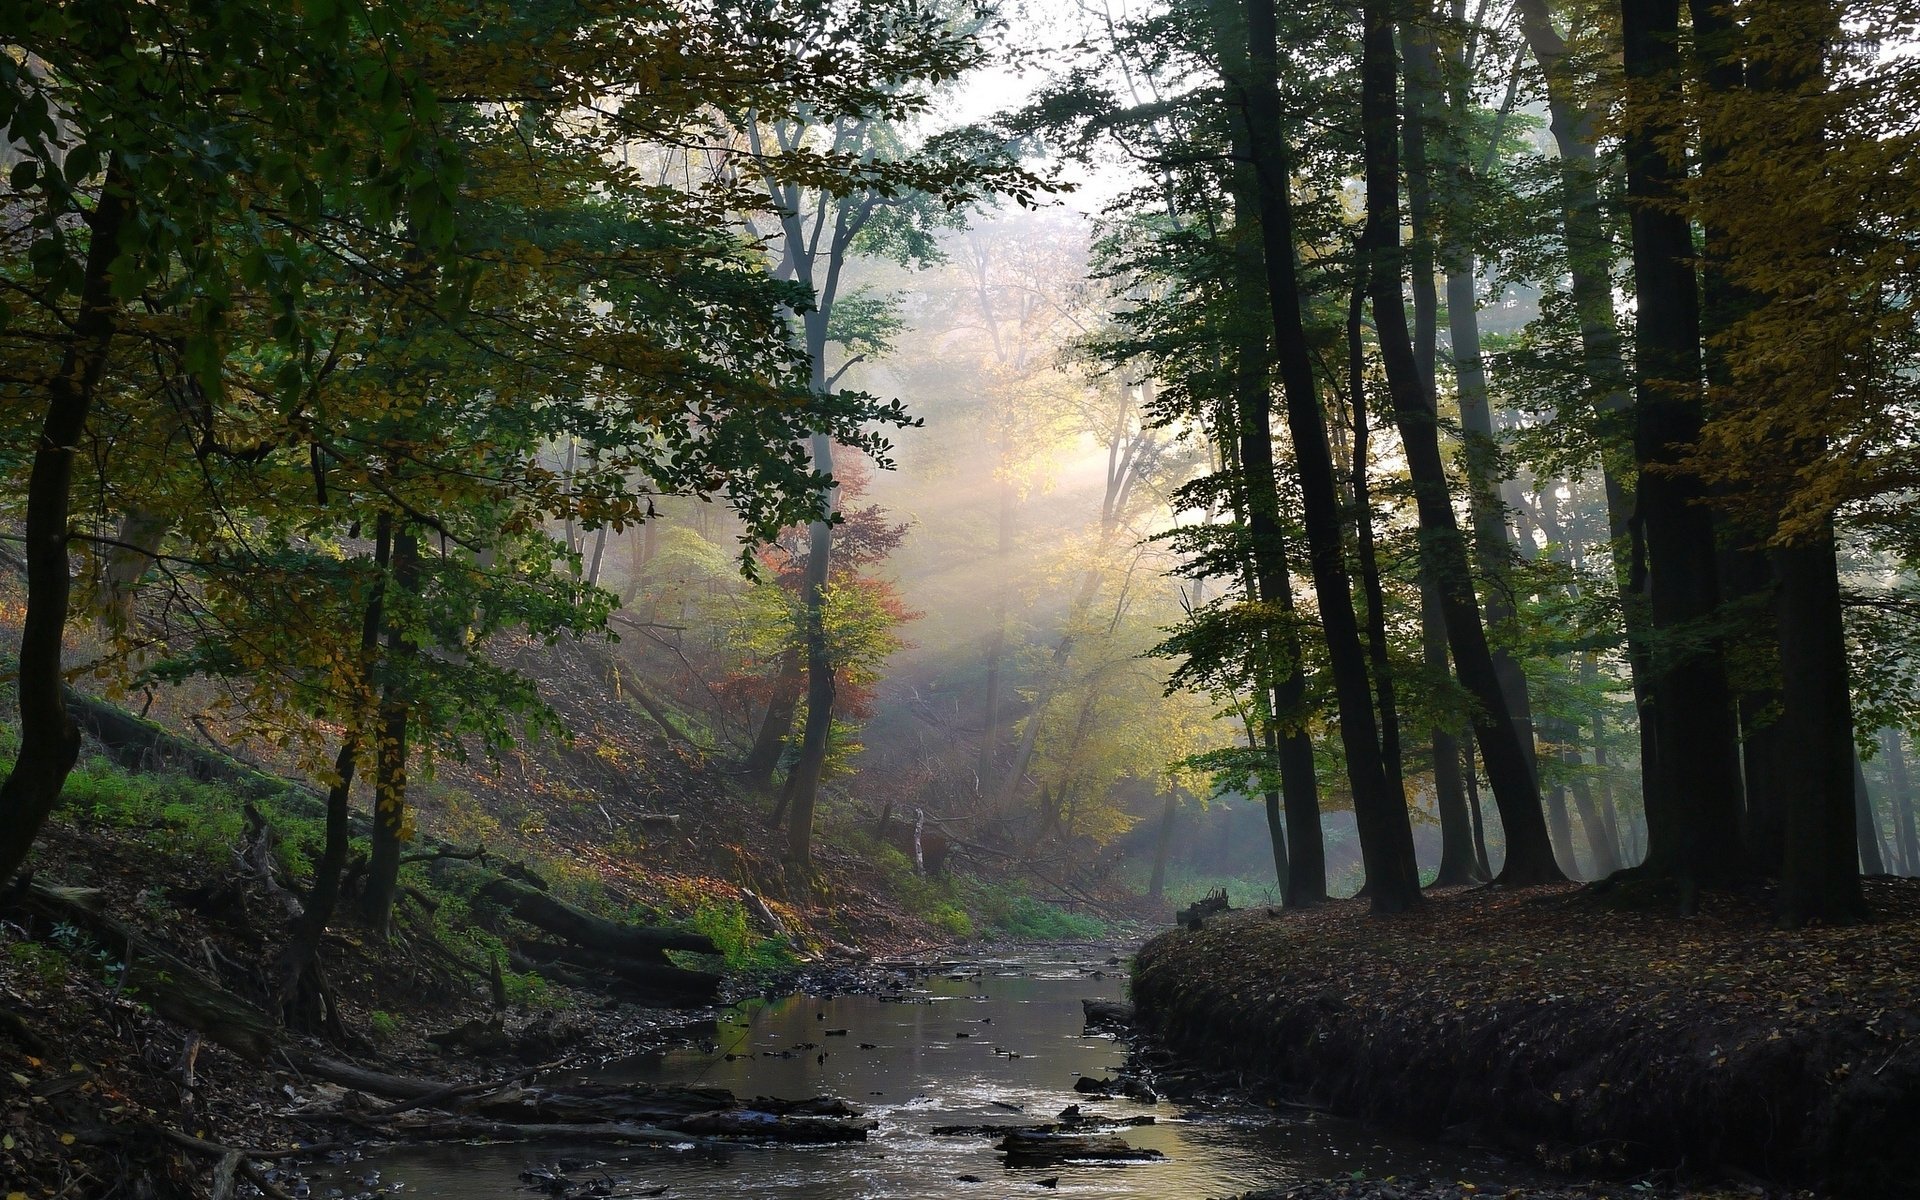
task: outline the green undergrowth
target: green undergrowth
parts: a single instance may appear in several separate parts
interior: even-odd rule
[[[1021,883],[988,881],[961,871],[926,877],[918,873],[908,855],[861,832],[845,835],[847,846],[880,872],[887,888],[910,912],[958,940],[980,937],[1021,941],[1082,941],[1098,939],[1108,933],[1104,922],[1033,897]]]
[[[769,980],[797,966],[800,960],[788,939],[761,935],[752,928],[745,905],[738,899],[715,898],[697,905],[691,920],[692,927],[712,940],[719,950],[727,972],[753,982]]]
[[[277,791],[260,783],[200,782],[178,772],[131,772],[102,755],[88,755],[74,766],[51,825],[82,837],[92,834],[135,845],[190,875],[211,878],[230,869],[232,853],[247,839],[246,805],[251,801],[271,829],[271,850],[282,879],[297,890],[307,886],[324,846],[325,822],[313,797],[289,787]],[[478,978],[486,978],[498,960],[509,1002],[529,1009],[563,1006],[565,995],[536,973],[511,970],[505,941],[480,921],[460,876],[436,877],[423,862],[411,862],[401,866],[402,891],[425,899],[423,904],[404,897],[396,914],[402,928],[434,939]],[[715,900],[697,904],[690,919],[675,920],[671,915],[614,899],[596,871],[575,862],[529,858],[527,864],[558,897],[612,919],[688,926],[714,938],[726,971],[754,978],[770,976],[798,962],[786,941],[756,935],[739,900]],[[6,950],[14,965],[43,978],[63,977],[74,963],[67,947],[20,941]],[[144,893],[138,915],[161,921],[169,905],[158,885]],[[15,725],[0,725],[0,764],[17,754],[20,739]],[[475,832],[471,799],[441,795],[433,798],[470,804],[467,832]],[[351,852],[364,857],[367,839],[356,837]],[[691,955],[693,965],[711,965],[711,959]]]

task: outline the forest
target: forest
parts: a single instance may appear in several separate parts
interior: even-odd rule
[[[815,1072],[709,1087],[730,1024],[859,1037],[862,995],[993,1001],[973,983],[1057,1006],[1046,956],[1086,945],[1087,1029],[1122,1028],[1128,1066],[1039,1085],[1003,1046],[975,1087],[1012,1113],[1072,1101],[1056,1126],[993,1129],[1021,1190],[1066,1167],[1087,1195],[1447,1196],[1470,1173],[1542,1198],[1738,1186],[1897,1196],[1920,1186],[1902,1124],[1919,1118],[1920,550],[1906,421],[1920,411],[1920,4],[1909,0],[703,0],[0,0],[0,1060],[0,1195],[303,1196],[375,1144],[803,1145],[905,1136],[810,1039],[778,1052]],[[1449,1146],[1444,1156],[1237,1175],[1144,1116],[1081,1115],[1082,1096],[1139,1105],[1171,1096],[1356,1117]],[[847,1174],[786,1193],[744,1159],[723,1182],[667,1174],[673,1194],[944,1195],[938,1179]],[[670,1044],[708,1055],[695,1075],[584,1073]],[[518,1179],[554,1195],[615,1194],[553,1164]],[[1021,983],[955,965],[1006,951]]]

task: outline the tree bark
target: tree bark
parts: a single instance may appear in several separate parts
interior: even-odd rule
[[[111,290],[121,234],[131,215],[134,201],[118,154],[110,155],[100,199],[84,220],[90,234],[77,311],[60,364],[48,382],[46,408],[29,475],[23,537],[28,589],[15,682],[22,746],[0,791],[0,886],[11,880],[26,860],[40,828],[54,808],[80,748],[80,733],[65,706],[61,648],[71,595],[68,530],[72,466],[115,335],[120,310]]]
[[[1498,880],[1510,886],[1526,886],[1565,878],[1554,861],[1535,780],[1498,683],[1474,593],[1465,540],[1459,532],[1438,442],[1437,415],[1422,387],[1408,330],[1402,291],[1395,91],[1396,79],[1392,23],[1383,0],[1370,0],[1363,9],[1362,123],[1366,150],[1367,222],[1364,239],[1375,328],[1416,500],[1422,555],[1439,586],[1456,672],[1475,703],[1474,724],[1506,835],[1508,855]]]
[[[1304,710],[1307,690],[1303,651],[1296,622],[1290,547],[1284,531],[1273,444],[1273,354],[1260,223],[1259,181],[1245,130],[1237,124],[1231,133],[1236,162],[1232,176],[1234,227],[1232,237],[1234,281],[1233,323],[1235,449],[1238,480],[1248,529],[1253,599],[1278,608],[1279,619],[1264,641],[1269,668],[1259,673],[1269,710],[1261,735],[1280,772],[1279,794],[1268,796],[1269,829],[1284,906],[1303,908],[1327,899],[1324,841],[1314,755]],[[1222,41],[1223,58],[1244,71],[1247,59],[1234,38]],[[1275,823],[1274,799],[1284,801],[1284,830]]]
[[[1616,586],[1620,592],[1639,734],[1644,797],[1657,808],[1660,799],[1650,790],[1658,786],[1657,743],[1651,718],[1651,667],[1646,600],[1636,587],[1632,562],[1634,493],[1629,472],[1632,400],[1613,299],[1613,247],[1604,222],[1600,198],[1596,127],[1599,105],[1579,100],[1571,73],[1569,48],[1553,25],[1546,0],[1517,0],[1515,12],[1523,35],[1545,78],[1551,131],[1556,142],[1563,231],[1568,263],[1569,287],[1579,327],[1584,373],[1610,437],[1600,453]]]
[[[1277,36],[1273,0],[1246,0],[1250,70],[1239,100],[1258,181],[1259,212],[1274,340],[1303,502],[1312,576],[1334,681],[1341,736],[1369,878],[1378,882],[1369,895],[1373,911],[1383,913],[1405,910],[1419,902],[1418,873],[1406,869],[1395,827],[1408,824],[1404,797],[1392,796],[1380,755],[1369,684],[1345,561],[1338,500],[1330,449],[1299,302],[1289,156],[1282,130],[1282,115],[1277,83]]]
[[[1700,329],[1692,234],[1687,218],[1672,208],[1685,168],[1669,155],[1677,137],[1673,114],[1681,112],[1678,0],[1622,0],[1623,61],[1628,81],[1625,138],[1637,313],[1634,449],[1638,472],[1635,519],[1643,554],[1644,592],[1655,641],[1644,716],[1656,746],[1646,791],[1649,845],[1646,868],[1680,878],[1685,890],[1726,876],[1740,860],[1741,791],[1733,707],[1721,648],[1702,628],[1720,609],[1714,534],[1704,485],[1684,463],[1698,444],[1702,421]]]
[[[1870,810],[1859,811],[1866,798],[1863,779],[1856,786],[1857,757],[1852,748],[1852,720],[1846,648],[1831,522],[1810,543],[1773,550],[1784,701],[1780,733],[1795,747],[1780,890],[1782,914],[1788,924],[1848,922],[1867,914],[1860,884],[1860,857],[1867,857],[1869,870],[1880,871],[1879,845]]]
[[[1432,886],[1458,886],[1482,881],[1487,877],[1475,855],[1476,825],[1469,812],[1460,765],[1460,744],[1453,734],[1436,726],[1431,732],[1431,754],[1435,786],[1435,799],[1441,830],[1441,850],[1439,866]],[[1421,586],[1423,659],[1430,677],[1445,680],[1448,673],[1445,630],[1435,589],[1423,577]]]
[[[786,744],[797,708],[802,676],[800,651],[790,648],[781,652],[767,707],[753,744],[743,764],[742,774],[748,784],[761,792],[771,790],[772,778]]]
[[[1862,763],[1856,754],[1853,759],[1852,788],[1854,819],[1860,870],[1867,874],[1879,875],[1887,873],[1885,846],[1880,836],[1878,822]]]

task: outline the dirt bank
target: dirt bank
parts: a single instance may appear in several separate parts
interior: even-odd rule
[[[1146,1028],[1198,1065],[1306,1096],[1336,1112],[1420,1133],[1524,1152],[1547,1166],[1605,1172],[1675,1168],[1705,1176],[1727,1173],[1822,1187],[1841,1195],[1920,1196],[1920,1011],[1920,883],[1875,879],[1866,886],[1878,920],[1864,927],[1783,932],[1768,927],[1764,895],[1718,899],[1698,918],[1617,909],[1574,887],[1511,893],[1477,890],[1436,895],[1418,912],[1395,918],[1370,918],[1362,904],[1342,901],[1304,914],[1257,908],[1155,938],[1138,955],[1132,989]]]

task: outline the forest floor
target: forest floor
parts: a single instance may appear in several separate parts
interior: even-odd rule
[[[1142,1020],[1183,1071],[1259,1084],[1339,1113],[1430,1136],[1519,1152],[1551,1168],[1617,1175],[1660,1168],[1707,1180],[1726,1177],[1832,1189],[1833,1195],[1920,1196],[1920,902],[1920,881],[1874,878],[1865,883],[1874,921],[1854,927],[1776,930],[1764,890],[1707,896],[1698,915],[1683,919],[1664,906],[1634,907],[1576,885],[1515,891],[1482,888],[1434,892],[1414,913],[1371,917],[1362,901],[1339,901],[1305,912],[1247,909],[1153,939],[1139,953],[1132,987]],[[1328,1189],[1297,1197],[1430,1195],[1422,1191]]]

